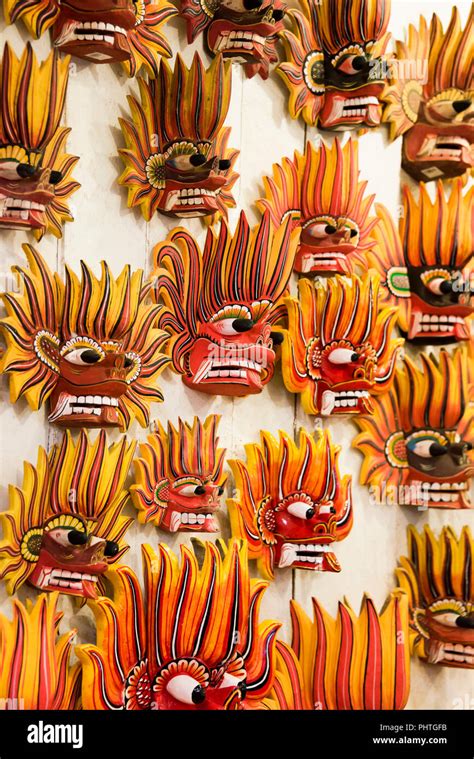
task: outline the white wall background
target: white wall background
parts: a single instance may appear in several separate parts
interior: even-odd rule
[[[82,258],[98,270],[99,261],[105,257],[117,275],[125,263],[150,271],[152,247],[175,226],[173,220],[157,215],[147,224],[138,212],[127,209],[125,192],[116,182],[122,165],[116,150],[123,145],[117,118],[127,112],[126,94],[137,91],[136,83],[124,76],[119,66],[98,66],[75,60],[71,72],[63,123],[72,127],[67,150],[81,158],[73,174],[83,186],[71,199],[75,222],[66,225],[63,240],[47,237],[37,246],[50,265],[63,273],[65,262],[76,268]],[[367,490],[358,484],[361,456],[350,447],[356,429],[349,421],[331,419],[323,423],[330,427],[334,440],[342,446],[341,471],[353,474],[354,527],[350,536],[336,547],[342,570],[339,574],[281,570],[265,594],[264,615],[284,621],[282,635],[289,636],[289,598],[295,598],[310,612],[310,597],[317,596],[334,615],[338,600],[346,596],[357,609],[365,590],[380,607],[394,583],[394,570],[398,557],[406,552],[406,525],[413,521],[420,530],[427,521],[437,531],[448,522],[458,531],[473,515],[439,510],[421,513],[397,507],[370,505]],[[227,122],[233,128],[230,145],[241,150],[237,170],[241,175],[234,192],[238,208],[229,215],[233,226],[242,207],[255,221],[254,201],[263,194],[262,175],[270,173],[273,162],[304,148],[306,133],[302,121],[292,121],[287,112],[287,90],[275,73],[265,82],[258,77],[247,81],[239,64],[233,65],[232,100]],[[303,425],[313,430],[315,420],[303,414],[298,398],[286,392],[278,368],[272,381],[259,396],[239,399],[212,397],[186,389],[179,377],[166,370],[160,381],[166,401],[153,407],[152,416],[163,420],[191,419],[194,414],[221,413],[220,438],[230,457],[242,456],[244,443],[258,440],[260,429],[290,431]],[[8,509],[7,484],[21,484],[23,460],[35,462],[39,445],[50,447],[61,435],[47,423],[45,411],[30,412],[25,402],[10,405],[7,377],[0,378],[0,509]],[[360,167],[372,193],[395,214],[400,202],[400,141],[388,143],[386,126],[360,139]],[[474,694],[472,672],[427,665],[412,659],[411,708],[452,709],[460,699],[467,704]],[[392,0],[391,32],[397,39],[404,35],[409,21],[417,24],[419,14],[438,13],[445,26],[449,20],[452,3],[440,0]],[[135,523],[126,535],[131,548],[124,559],[140,573],[140,545],[165,540],[176,548],[184,539]],[[21,244],[27,241],[23,233],[2,231],[0,241],[2,278],[12,264],[25,264]],[[164,28],[173,50],[180,51],[188,65],[196,48],[209,62],[200,38],[190,47],[186,42],[184,22],[178,17]],[[94,633],[88,608],[78,611],[71,598],[61,597],[60,605],[71,624],[78,628],[78,642],[93,641]],[[7,27],[0,17],[1,46],[7,39],[19,54],[28,38],[23,26]],[[42,60],[50,50],[49,36],[33,43],[37,54]],[[203,242],[205,231],[199,220],[188,220],[185,225]],[[0,609],[10,614],[11,606],[2,582],[0,586]],[[148,432],[135,424],[127,434],[143,441]],[[221,515],[222,536],[229,535],[225,506]],[[469,11],[469,0],[458,3],[464,23]],[[37,595],[34,589],[23,587],[18,594],[21,599]],[[137,513],[130,504],[129,514]]]

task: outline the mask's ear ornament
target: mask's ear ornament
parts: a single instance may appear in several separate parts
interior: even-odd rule
[[[381,96],[385,87],[386,71],[385,51],[390,37],[386,32],[390,14],[390,0],[301,0],[303,12],[291,9],[288,13],[293,22],[293,31],[282,31],[280,35],[285,49],[285,61],[278,66],[277,71],[289,89],[289,111],[292,118],[302,117],[307,124],[326,129],[354,129],[376,127],[380,124],[382,115]]]
[[[253,230],[242,212],[233,236],[225,222],[221,223],[219,231],[208,230],[203,253],[188,231],[182,228],[173,230],[166,241],[155,248],[154,255],[156,269],[153,276],[157,284],[157,296],[166,304],[159,317],[159,326],[171,334],[170,351],[173,369],[182,375],[183,382],[189,387],[211,394],[243,396],[260,392],[273,376],[277,345],[281,336],[272,329],[284,314],[284,297],[287,293],[299,234],[297,230],[291,231],[290,219],[274,231],[268,213]]]
[[[272,176],[263,178],[265,197],[256,202],[261,212],[269,211],[274,225],[280,225],[288,215],[301,230],[300,243],[295,260],[295,271],[306,274],[353,274],[355,264],[367,267],[364,260],[367,251],[376,244],[371,233],[378,220],[369,216],[374,196],[365,194],[367,183],[359,180],[358,153],[358,143],[350,138],[343,147],[336,137],[331,147],[322,143],[318,148],[307,142],[304,155],[295,150],[294,160],[284,158],[281,165],[274,163]]]
[[[50,28],[54,46],[62,52],[95,63],[121,62],[129,76],[134,76],[143,64],[152,74],[156,74],[159,56],[171,56],[171,49],[161,30],[162,25],[179,12],[166,0],[83,0],[4,0],[6,22],[11,23],[22,20],[33,37],[38,38]]]
[[[0,615],[0,660],[2,664],[0,671],[0,700],[6,709],[19,710],[70,710],[78,708],[78,700],[80,684],[80,663],[70,664],[76,630],[59,635],[59,627],[63,614],[57,610],[57,593],[49,596],[41,595],[35,603],[28,601],[26,605],[15,599],[13,603],[13,620]]]
[[[19,487],[10,486],[10,510],[0,513],[0,521],[4,530],[4,537],[0,545],[0,578],[5,579],[8,592],[13,595],[25,581],[41,590],[58,590],[62,593],[89,598],[97,598],[96,586],[111,564],[119,560],[129,547],[123,543],[123,536],[133,520],[121,515],[129,496],[124,486],[136,446],[125,439],[108,447],[105,432],[101,431],[94,443],[90,442],[86,432],[82,430],[76,444],[67,431],[60,444],[53,447],[49,455],[40,446],[36,467],[25,462],[23,485]]]
[[[4,49],[0,73],[0,95],[2,106],[0,112],[0,229],[32,230],[38,240],[47,232],[61,238],[63,223],[73,220],[68,204],[68,199],[80,186],[70,175],[79,158],[66,154],[65,147],[70,128],[60,126],[68,80],[69,56],[61,60],[56,52],[52,52],[44,62],[38,63],[30,44],[19,59],[6,43]]]
[[[270,64],[277,62],[276,44],[278,40],[278,33],[284,28],[283,21],[287,6],[280,0],[180,0],[182,15],[187,22],[188,43],[193,42],[201,33],[205,33],[206,44],[211,55],[220,53],[224,56],[243,63],[246,75],[251,77],[258,73],[264,79],[268,78]]]
[[[458,8],[453,7],[451,20],[445,33],[439,17],[434,14],[429,26],[421,15],[418,30],[410,24],[407,42],[397,41],[396,59],[400,72],[409,71],[410,75],[400,75],[385,93],[386,106],[383,119],[390,124],[390,135],[393,140],[403,134],[402,166],[406,172],[419,181],[456,177],[470,171],[474,165],[474,87],[472,63],[474,56],[474,9],[472,9],[464,30],[462,30]]]
[[[278,441],[267,432],[261,432],[261,443],[245,445],[247,461],[233,460],[229,461],[235,480],[236,496],[228,502],[233,535],[248,541],[250,559],[257,559],[259,570],[264,577],[272,580],[275,568],[288,567],[322,571],[339,572],[341,568],[332,548],[335,542],[342,540],[349,534],[353,523],[351,481],[350,475],[340,476],[338,466],[339,447],[332,444],[330,436],[327,431],[316,439],[301,429],[297,444],[285,433],[280,432]]]
[[[144,523],[151,522],[162,529],[169,531],[217,532],[219,528],[215,516],[219,507],[226,477],[223,472],[225,449],[218,449],[217,427],[220,417],[212,414],[203,423],[195,416],[192,426],[179,419],[177,429],[169,421],[167,430],[157,421],[154,434],[150,435],[147,443],[140,444],[140,458],[135,460],[135,481],[131,488],[132,499],[139,512],[139,521]]]
[[[442,349],[438,359],[431,355],[421,354],[419,367],[407,357],[403,365],[396,373],[393,385],[388,394],[376,399],[373,417],[354,419],[361,432],[352,443],[364,454],[360,482],[370,487],[371,495],[375,502],[384,503],[450,509],[472,508],[469,496],[469,481],[474,473],[472,450],[474,439],[474,407],[468,403],[469,390],[466,353],[459,348],[452,356]]]
[[[350,278],[336,277],[329,279],[326,287],[303,278],[298,283],[299,297],[286,297],[288,313],[288,329],[278,329],[283,334],[282,353],[282,369],[285,385],[290,392],[301,394],[303,407],[306,413],[327,416],[331,414],[369,414],[373,412],[372,396],[387,390],[392,381],[397,356],[404,339],[390,339],[397,313],[396,308],[379,306],[380,281],[368,273],[362,279],[355,275]]]
[[[231,128],[223,126],[229,106],[231,90],[231,67],[219,55],[206,70],[197,52],[189,69],[178,54],[173,70],[166,60],[162,60],[157,78],[148,80],[139,77],[140,101],[129,95],[131,119],[119,119],[127,148],[119,150],[125,168],[118,182],[128,189],[128,204],[130,208],[139,206],[145,219],[149,221],[156,212],[175,217],[227,216],[227,208],[236,206],[231,190],[238,176],[233,169],[239,151],[227,148]]]
[[[97,625],[97,645],[81,645],[76,650],[83,665],[83,684],[82,701],[84,709],[177,710],[229,710],[257,708],[272,686],[275,672],[274,656],[275,636],[280,624],[273,621],[259,622],[259,610],[267,583],[249,579],[245,543],[234,541],[227,544],[202,543],[203,562],[199,562],[194,552],[181,544],[181,560],[164,544],[159,544],[157,554],[148,546],[142,546],[145,578],[145,592],[132,570],[124,566],[112,574],[113,600],[103,598],[92,605]]]
[[[132,272],[128,265],[116,279],[104,261],[100,279],[96,278],[85,263],[81,262],[81,280],[66,266],[65,285],[57,273],[53,274],[35,248],[24,245],[29,268],[12,267],[19,281],[18,291],[2,294],[8,316],[0,323],[8,347],[0,363],[0,372],[9,374],[11,403],[24,396],[33,410],[37,410],[49,399],[51,423],[67,427],[119,427],[126,430],[135,416],[143,427],[149,423],[151,401],[160,402],[164,398],[156,386],[157,377],[170,360],[159,351],[168,338],[166,334],[155,327],[159,307],[147,302],[150,284],[142,284],[143,271]]]
[[[410,611],[410,625],[412,633],[412,652],[425,662],[449,667],[474,669],[474,567],[473,561],[474,543],[469,527],[465,525],[458,536],[451,527],[444,527],[437,538],[427,524],[420,534],[411,524],[408,528],[408,556],[399,558],[399,566],[396,570],[397,580],[408,596]]]
[[[337,616],[334,620],[314,597],[312,621],[296,601],[290,601],[292,628],[292,645],[277,640],[277,671],[274,687],[269,698],[269,705],[284,710],[402,710],[407,703],[410,687],[409,614],[407,595],[398,589],[387,598],[381,611],[377,612],[374,603],[368,596],[364,596],[358,617],[346,600],[339,602]]]
[[[380,274],[382,281],[381,293],[385,302],[399,308],[399,326],[409,341],[425,344],[443,344],[470,339],[470,318],[474,310],[473,259],[473,187],[463,194],[462,179],[454,182],[448,197],[442,183],[438,183],[434,200],[430,196],[425,185],[421,183],[418,202],[406,185],[403,189],[403,210],[399,232],[385,207],[377,206],[379,222],[373,233],[378,243],[376,249],[368,254],[369,263]]]

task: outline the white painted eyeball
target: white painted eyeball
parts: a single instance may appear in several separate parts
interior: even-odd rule
[[[337,348],[329,354],[328,358],[331,363],[338,364],[348,364],[357,360],[359,355],[354,351],[350,349],[344,348]]]
[[[199,682],[189,675],[183,674],[171,678],[166,685],[166,689],[171,696],[182,703],[190,705],[196,705],[201,703],[205,700],[206,694],[205,689]]]
[[[70,363],[80,366],[89,366],[101,361],[102,355],[95,350],[90,348],[81,348],[70,351],[63,357]]]
[[[287,511],[292,515],[300,519],[310,519],[315,515],[315,511],[312,507],[308,506],[308,502],[294,502],[289,505]]]

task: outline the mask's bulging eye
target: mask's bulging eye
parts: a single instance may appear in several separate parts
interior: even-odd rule
[[[433,279],[428,282],[427,287],[435,294],[449,294],[452,290],[452,282],[447,279],[438,277]]]
[[[86,532],[82,532],[77,530],[72,529],[67,531],[67,538],[69,543],[76,546],[85,545],[88,541],[88,536]]]
[[[336,364],[348,364],[357,361],[359,356],[356,352],[350,349],[342,348],[336,348],[329,354],[328,358],[331,363]]]
[[[203,703],[206,697],[206,690],[203,685],[189,675],[184,674],[182,675],[177,675],[169,680],[166,686],[168,693],[174,698],[182,703],[190,705],[197,705]]]
[[[206,156],[200,153],[198,153],[191,156],[189,160],[192,166],[197,167],[198,167],[206,163]]]
[[[113,541],[106,541],[106,547],[105,545],[104,555],[109,558],[113,557],[117,555],[119,551],[119,544]]]
[[[450,627],[454,627],[458,626],[459,613],[454,612],[445,612],[447,613],[436,614],[434,619],[438,622],[442,624]]]
[[[314,508],[308,506],[308,503],[302,502],[296,502],[288,505],[288,512],[292,515],[300,519],[310,519],[314,516],[315,512]]]
[[[83,348],[78,349],[74,349],[64,356],[67,361],[78,366],[83,366],[92,365],[100,361],[102,357],[100,353],[93,349]]]
[[[447,447],[436,441],[431,438],[417,440],[408,442],[408,449],[413,453],[424,458],[428,458],[441,456],[447,453]]]
[[[349,55],[340,59],[336,68],[343,73],[349,75],[354,75],[360,72],[367,71],[369,67],[369,62],[365,56],[361,55]]]

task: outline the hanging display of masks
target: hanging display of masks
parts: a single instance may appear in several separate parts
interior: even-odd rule
[[[281,224],[288,215],[293,223],[302,230],[294,266],[295,271],[305,274],[349,274],[354,272],[354,264],[364,265],[365,254],[376,244],[371,232],[377,222],[376,218],[369,216],[374,196],[365,194],[367,183],[359,180],[358,153],[358,142],[350,139],[343,145],[336,137],[331,147],[322,143],[315,145],[308,141],[303,155],[296,151],[293,160],[285,157],[281,164],[274,164],[272,176],[263,178],[265,197],[257,201],[258,208],[263,212],[268,211],[275,225]]]
[[[171,334],[169,349],[173,369],[179,373],[187,386],[205,393],[238,396],[259,393],[273,376],[276,357],[276,347],[282,340],[272,327],[284,314],[284,301],[292,269],[299,233],[296,229],[292,233],[289,219],[280,227],[273,229],[269,215],[265,215],[257,226],[251,229],[243,211],[233,235],[224,221],[218,231],[208,230],[202,253],[191,233],[183,228],[173,230],[166,241],[156,246],[154,254],[157,295],[166,305],[159,315],[159,326]]]
[[[333,551],[334,543],[344,539],[352,528],[353,521],[351,479],[350,475],[340,476],[338,466],[339,446],[333,445],[328,430],[316,438],[301,429],[298,443],[293,442],[290,436],[280,431],[279,441],[266,432],[261,432],[261,443],[245,445],[247,461],[233,460],[228,461],[234,476],[236,496],[227,502],[233,535],[248,541],[250,558],[257,560],[259,571],[266,579],[273,579],[275,568],[288,567],[320,571],[339,572],[341,567]]]
[[[397,370],[393,386],[387,394],[376,399],[373,416],[353,419],[361,431],[352,444],[364,455],[360,483],[369,486],[372,497],[376,502],[434,508],[455,509],[472,508],[469,493],[470,479],[474,473],[472,448],[474,441],[474,406],[469,403],[469,387],[466,353],[460,348],[451,356],[443,348],[438,356],[421,354],[417,363],[405,357],[402,367]]]
[[[275,636],[280,624],[273,621],[259,622],[259,611],[266,583],[249,579],[245,544],[233,540],[227,545],[220,540],[215,544],[202,543],[204,556],[201,565],[193,551],[181,544],[181,560],[162,542],[156,554],[149,545],[142,547],[146,591],[142,591],[137,577],[129,567],[120,567],[112,576],[113,600],[101,599],[92,605],[97,625],[97,645],[81,645],[76,650],[83,666],[82,704],[85,709],[174,710],[211,710],[256,708],[273,684]]]
[[[293,640],[291,646],[277,640],[277,670],[274,686],[269,698],[281,710],[402,710],[407,703],[410,686],[409,618],[407,596],[397,589],[386,600],[380,613],[369,596],[364,596],[358,616],[347,601],[339,602],[337,618],[333,618],[316,599],[312,598],[313,616],[312,621],[296,601],[290,601]]]
[[[453,668],[474,669],[474,571],[473,566],[474,544],[469,527],[464,526],[458,536],[450,526],[444,527],[437,538],[426,524],[422,532],[417,532],[414,526],[408,525],[408,556],[400,559],[396,574],[400,586],[406,591],[409,601],[413,653],[425,662]]]
[[[293,23],[292,31],[283,30],[280,35],[285,49],[285,60],[276,68],[289,90],[289,112],[292,118],[302,117],[307,124],[330,130],[372,128],[380,124],[382,116],[381,97],[386,84],[387,68],[385,53],[390,36],[387,31],[390,13],[390,0],[300,0],[303,11],[293,9],[287,12]]]
[[[143,65],[152,73],[156,73],[160,55],[171,56],[172,52],[160,28],[170,19],[177,14],[177,10],[165,0],[82,0],[3,0],[7,24],[22,20],[32,36],[38,38],[51,28],[54,46],[62,52],[95,63],[121,62],[129,76],[134,76]]]
[[[258,73],[265,80],[269,74],[269,65],[279,60],[276,50],[278,34],[283,28],[283,19],[287,5],[279,0],[180,0],[182,14],[186,21],[187,26],[188,42],[193,42],[201,33],[205,33],[206,46],[211,55],[221,53],[225,56],[243,63],[247,76],[251,77]]]
[[[53,275],[43,259],[33,247],[24,245],[29,268],[12,267],[19,284],[18,291],[2,294],[8,316],[0,321],[0,329],[5,337],[7,348],[0,362],[0,372],[9,374],[11,403],[24,396],[33,410],[37,410],[48,400],[50,408],[49,422],[68,427],[117,427],[127,429],[133,417],[144,427],[149,423],[151,402],[160,402],[164,398],[156,386],[157,378],[169,361],[160,351],[168,335],[155,327],[159,308],[147,301],[150,283],[142,284],[143,271],[131,272],[127,265],[118,278],[114,278],[108,265],[102,261],[101,279],[96,278],[87,265],[81,261],[81,280],[66,266],[65,284],[57,273]]]
[[[71,665],[71,659],[75,629],[59,636],[59,631],[62,615],[57,609],[57,594],[41,595],[35,603],[27,601],[26,605],[15,599],[13,603],[13,620],[0,613],[0,660],[2,664],[0,671],[0,709],[19,710],[70,710],[78,707],[78,698],[80,686],[80,664]]]
[[[38,63],[30,44],[18,58],[7,43],[4,48],[0,74],[0,95],[2,106],[0,110],[0,229],[32,230],[38,240],[47,232],[61,238],[63,223],[74,220],[68,205],[68,198],[81,186],[72,178],[71,173],[79,158],[66,154],[65,149],[69,128],[60,126],[68,80],[69,58],[60,59],[56,52],[52,52],[44,62]]]
[[[387,210],[381,206],[377,206],[379,222],[373,233],[377,241],[376,249],[368,253],[368,263],[380,274],[382,282],[381,295],[387,304],[397,306],[399,326],[409,341],[424,344],[441,344],[470,339],[470,318],[474,310],[473,262],[474,214],[474,189],[463,193],[462,180],[453,183],[448,197],[442,182],[438,183],[433,201],[426,186],[421,182],[418,201],[408,187],[403,186],[403,210],[398,231]]]
[[[390,123],[390,135],[393,140],[403,134],[402,167],[410,176],[419,181],[453,178],[471,170],[474,165],[474,83],[472,63],[474,55],[474,10],[472,9],[464,30],[461,26],[459,10],[453,7],[450,23],[445,33],[438,15],[434,14],[429,26],[421,15],[418,29],[410,24],[407,42],[397,41],[396,61],[399,74],[384,95],[387,105],[384,112],[384,120]]]
[[[123,516],[122,512],[129,496],[124,486],[136,445],[125,439],[108,447],[104,430],[92,444],[85,431],[81,430],[77,443],[66,431],[61,443],[53,446],[49,454],[40,446],[36,466],[25,462],[22,487],[10,487],[10,509],[0,513],[4,536],[0,544],[0,578],[5,579],[8,592],[13,595],[25,581],[41,590],[58,590],[62,593],[89,598],[97,598],[96,587],[111,564],[119,560],[128,548],[123,542],[123,536],[134,519]]]
[[[189,69],[178,53],[173,70],[166,60],[162,60],[156,79],[146,80],[139,76],[140,100],[130,95],[128,99],[132,119],[119,119],[126,145],[119,153],[125,166],[118,182],[128,189],[128,207],[133,208],[139,206],[144,217],[148,222],[156,212],[178,217],[227,216],[227,208],[236,206],[231,190],[238,176],[233,169],[239,151],[227,148],[231,129],[223,126],[229,106],[231,91],[231,65],[218,56],[206,70],[197,52]]]
[[[397,355],[404,339],[390,337],[397,315],[397,308],[379,305],[380,282],[373,275],[367,274],[363,278],[353,275],[349,279],[337,276],[327,280],[327,287],[302,278],[298,284],[298,298],[288,296],[285,300],[288,312],[288,329],[277,328],[283,334],[282,353],[282,371],[285,384],[290,392],[301,394],[301,402],[306,413],[327,416],[331,414],[369,414],[373,412],[373,396],[387,390],[392,382]]]
[[[130,490],[134,504],[139,511],[139,521],[145,523],[152,521],[156,526],[168,531],[218,532],[219,528],[216,519],[216,513],[220,506],[220,497],[223,492],[226,477],[223,472],[225,449],[218,449],[217,427],[220,417],[212,414],[202,423],[197,416],[191,425],[179,419],[177,429],[168,421],[167,431],[158,421],[154,433],[148,437],[148,442],[140,444],[140,458],[135,460],[135,478]]]

